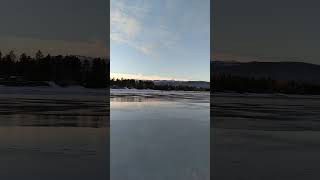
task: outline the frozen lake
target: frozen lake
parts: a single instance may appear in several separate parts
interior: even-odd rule
[[[67,180],[108,179],[109,161],[111,165],[111,179],[115,180],[130,179],[134,180],[165,179],[170,180],[209,179],[209,132],[209,93],[185,92],[166,92],[147,90],[111,90],[111,132],[109,132],[109,111],[107,90],[96,90],[77,87],[70,88],[24,87],[0,87],[0,151],[2,156],[0,164],[0,177],[13,180],[28,179],[56,179]],[[109,158],[109,138],[111,138],[111,162]]]
[[[63,180],[78,179],[76,180],[101,179],[108,179],[109,166],[109,132],[108,123],[109,116],[108,111],[107,90],[93,90],[76,87],[72,88],[23,87],[6,87],[0,86],[0,152],[1,156],[0,167],[0,177],[4,179],[19,180],[23,179],[44,180],[54,180],[58,179]]]
[[[169,179],[209,179],[209,153],[211,153],[211,174],[214,179],[275,179],[284,180],[316,179],[319,175],[320,149],[320,96],[298,96],[277,94],[273,95],[241,94],[213,94],[211,104],[211,132],[209,127],[209,94],[196,92],[166,92],[147,90],[142,91],[134,90],[111,90],[111,178],[115,180],[120,179]],[[106,90],[95,90],[76,87],[72,88],[60,88],[0,87],[0,154],[2,155],[0,165],[0,178],[17,180],[24,179],[80,179],[108,179],[109,152],[108,95]],[[211,152],[209,148],[209,137],[211,133]]]
[[[192,180],[196,179],[203,180],[209,180],[209,167],[210,161],[209,150],[210,142],[209,138],[210,134],[209,121],[209,93],[189,92],[179,92],[171,91],[167,92],[148,90],[150,91],[124,90],[111,90],[111,179],[116,180],[128,179],[129,180]]]
[[[267,180],[271,179],[276,180],[299,180],[303,179],[316,180],[320,175],[320,168],[318,164],[320,160],[320,96],[313,96],[272,94],[225,94],[213,94],[211,97],[211,148],[211,173],[212,179],[254,179]]]

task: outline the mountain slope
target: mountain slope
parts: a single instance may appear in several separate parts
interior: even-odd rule
[[[218,74],[228,74],[238,76],[247,77],[251,77],[262,78],[260,77],[270,78],[276,80],[294,80],[298,82],[305,82],[317,84],[320,84],[320,65],[311,64],[307,63],[299,62],[250,62],[246,63],[234,62],[211,61],[211,76]]]

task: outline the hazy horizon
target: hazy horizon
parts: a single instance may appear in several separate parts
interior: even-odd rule
[[[302,59],[298,57],[275,57],[269,56],[271,57],[264,56],[266,57],[252,56],[244,56],[240,55],[226,54],[220,53],[216,55],[210,55],[214,58],[211,58],[211,61],[215,61],[236,62],[248,63],[249,62],[297,62],[313,64],[320,65],[320,61],[319,63],[315,61],[311,61],[307,59]]]

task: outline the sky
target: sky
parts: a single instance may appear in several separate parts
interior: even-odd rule
[[[216,0],[212,1],[211,22],[211,54],[212,60],[225,60],[248,61],[299,61],[311,63],[320,64],[320,55],[319,51],[320,47],[320,24],[318,23],[320,16],[320,1],[313,1],[309,0],[303,1],[299,0],[270,0],[266,1],[248,0]]]
[[[0,11],[0,51],[4,54],[13,49],[17,53],[25,52],[29,55],[33,56],[37,50],[41,50],[45,53],[49,53],[53,55],[61,54],[64,55],[79,55],[95,57],[109,57],[109,0],[22,0],[0,0],[1,4]]]
[[[115,0],[111,0],[110,47],[111,77],[157,80],[196,80],[209,81],[210,71],[210,0]]]

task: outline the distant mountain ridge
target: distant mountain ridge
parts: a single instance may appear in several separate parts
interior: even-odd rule
[[[283,80],[288,81],[293,80],[299,82],[303,82],[316,84],[320,84],[320,65],[313,64],[301,62],[245,62],[241,62],[231,61],[233,62],[225,61],[211,61],[211,76],[218,74],[228,74],[236,76],[248,77],[263,78],[270,78],[276,80]]]
[[[186,86],[200,88],[210,88],[210,83],[205,81],[183,81],[167,80],[154,80],[155,85],[163,85],[180,86]]]

